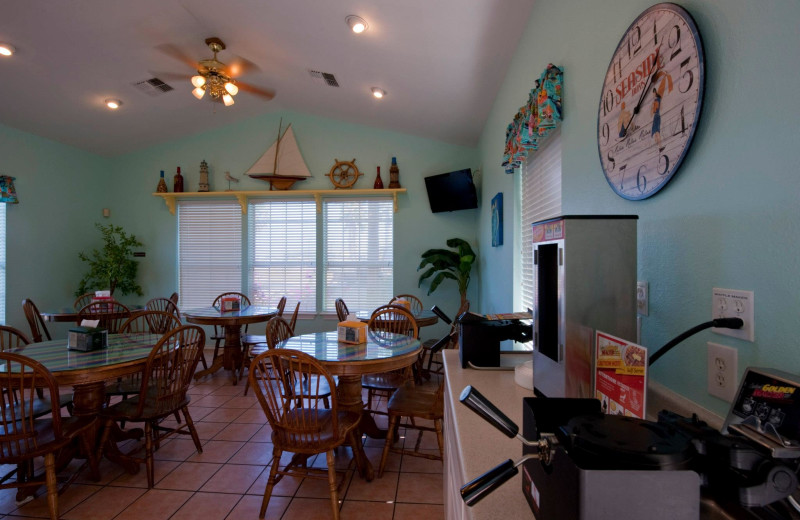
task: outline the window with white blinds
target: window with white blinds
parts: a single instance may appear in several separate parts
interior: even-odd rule
[[[553,130],[537,151],[529,154],[527,162],[522,166],[521,183],[521,228],[522,308],[533,308],[532,223],[561,215],[561,150],[560,127]]]
[[[0,206],[0,323],[6,324],[6,227],[6,210],[7,204],[3,203]]]
[[[300,312],[316,312],[317,257],[317,219],[316,204],[314,200],[271,200],[251,200],[248,211],[248,232],[249,284],[247,293],[254,304],[275,306],[283,295],[287,296],[287,309],[293,309],[297,301],[301,302]]]
[[[235,291],[240,293],[242,285],[242,211],[239,201],[195,201],[187,200],[178,202],[178,272],[180,303],[181,308],[192,308],[210,306],[216,297],[223,292]]]
[[[393,222],[394,208],[392,199],[372,198],[355,200],[341,199],[324,201],[324,288],[323,307],[325,311],[335,311],[334,303],[337,298],[343,298],[350,311],[370,310],[387,303],[393,297]]]

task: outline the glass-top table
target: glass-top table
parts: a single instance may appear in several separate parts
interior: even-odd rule
[[[419,340],[405,335],[368,331],[366,343],[356,345],[339,342],[337,331],[298,335],[278,344],[277,348],[286,348],[302,351],[314,357],[333,375],[338,376],[337,391],[338,406],[343,410],[352,411],[362,414],[358,430],[373,438],[385,438],[387,432],[377,427],[371,414],[367,413],[363,404],[361,379],[364,374],[385,372],[410,366],[417,360],[421,347]],[[362,475],[368,480],[372,480],[374,472],[365,454],[362,458],[366,466]],[[257,345],[251,352],[253,357],[268,349],[266,345]],[[363,450],[361,443],[353,449]]]

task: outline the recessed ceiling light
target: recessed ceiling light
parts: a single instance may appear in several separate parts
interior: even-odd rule
[[[15,52],[15,48],[11,45],[6,43],[0,43],[0,55],[5,56],[11,56]]]
[[[115,99],[109,98],[104,101],[108,108],[115,110],[119,108],[122,104],[122,101]]]
[[[379,99],[383,98],[386,94],[386,93],[387,92],[380,88],[376,87],[372,87],[371,91],[374,97]]]
[[[362,18],[358,16],[354,15],[350,15],[346,17],[346,22],[353,32],[359,34],[363,32],[368,29],[368,25],[366,21]]]

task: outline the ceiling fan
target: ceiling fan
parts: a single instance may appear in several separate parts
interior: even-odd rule
[[[220,38],[212,37],[206,39],[205,43],[213,53],[213,58],[200,60],[194,60],[181,50],[173,45],[166,44],[156,47],[162,52],[188,65],[196,70],[196,75],[180,74],[165,74],[180,79],[190,79],[192,84],[195,88],[192,92],[197,99],[201,99],[207,94],[211,100],[221,102],[226,106],[234,105],[234,97],[241,90],[254,94],[268,100],[272,99],[275,95],[274,91],[255,86],[236,79],[240,75],[258,68],[255,64],[243,58],[235,57],[229,66],[217,59],[217,54],[227,48]]]

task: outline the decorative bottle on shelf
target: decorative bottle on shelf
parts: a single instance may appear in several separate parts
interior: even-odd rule
[[[396,161],[396,157],[392,157],[392,163],[390,167],[390,179],[389,188],[391,189],[400,188],[401,186],[399,182],[399,169]]]
[[[168,192],[168,188],[164,177],[164,172],[162,169],[160,172],[160,179],[157,186],[157,193],[166,193]]]
[[[184,180],[181,174],[181,168],[177,166],[177,172],[174,177],[174,192],[179,193],[184,191]]]
[[[374,183],[374,189],[383,189],[384,187],[383,182],[380,175],[380,166],[378,166],[377,169],[377,175],[376,179]]]

